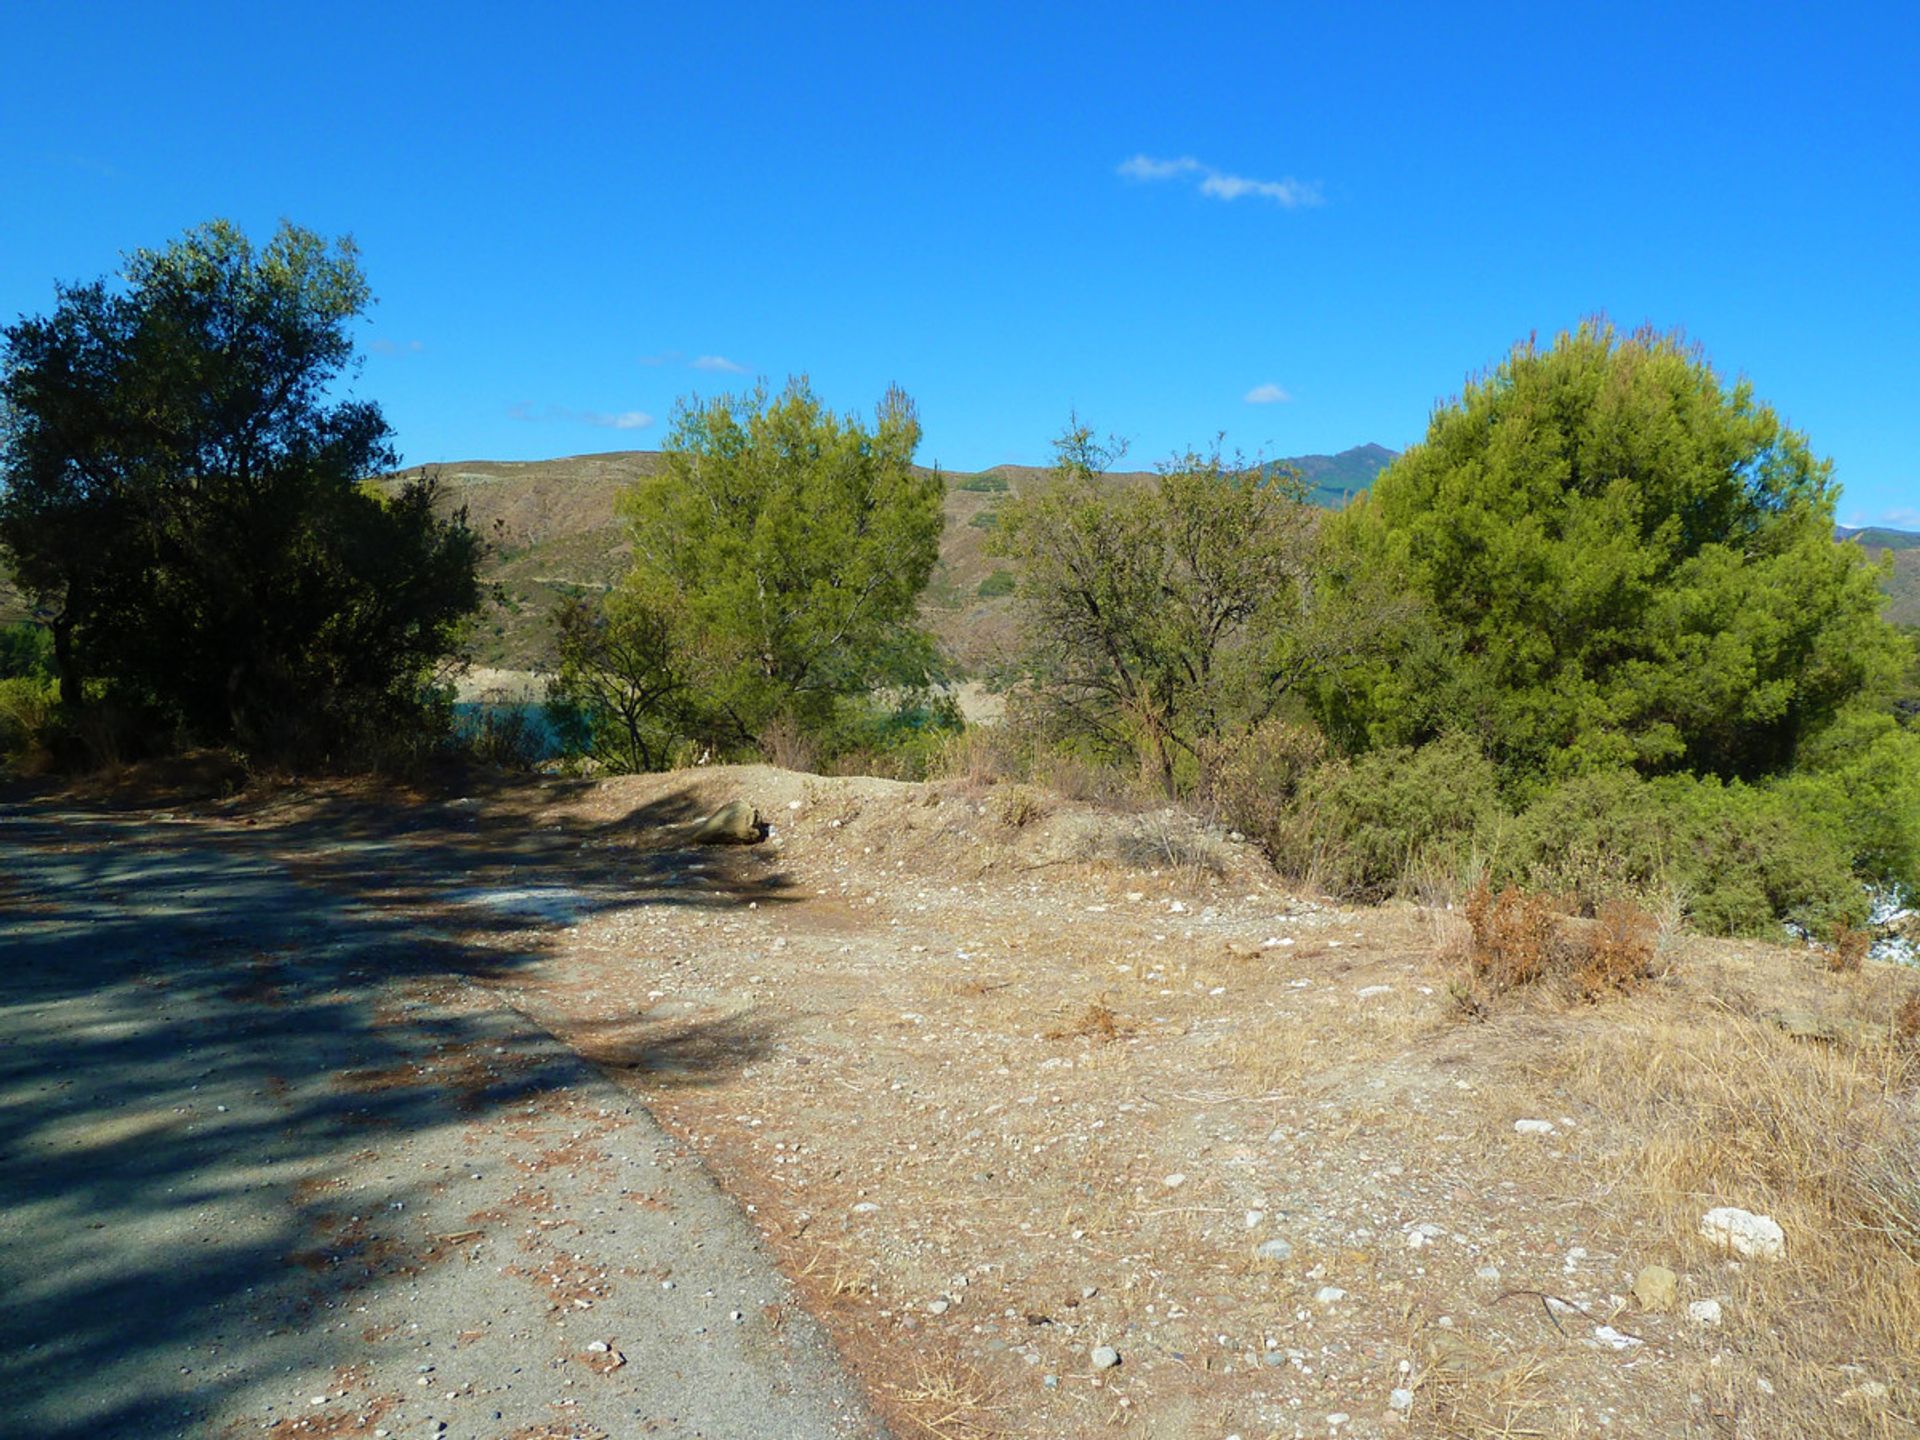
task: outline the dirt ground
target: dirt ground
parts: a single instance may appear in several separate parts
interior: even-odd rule
[[[1823,1172],[1911,1134],[1911,1076],[1887,1025],[1912,977],[1881,966],[1830,975],[1813,952],[1661,933],[1657,979],[1639,994],[1593,1006],[1550,994],[1508,998],[1477,1021],[1454,998],[1466,922],[1442,908],[1345,909],[1284,891],[1252,848],[1175,813],[1104,813],[1021,788],[898,784],[741,766],[435,801],[449,830],[539,832],[549,854],[636,878],[631,903],[581,903],[563,858],[436,897],[359,877],[368,900],[458,920],[461,905],[517,906],[545,927],[537,955],[482,982],[600,1065],[690,1147],[745,1209],[898,1435],[1215,1437],[1912,1435],[1920,1418],[1920,1292],[1913,1259],[1881,1234],[1857,1239],[1860,1186]],[[1699,1232],[1700,1216],[1719,1205],[1772,1214],[1787,1230],[1784,1260],[1735,1259]],[[690,848],[686,822],[733,798],[750,801],[773,826],[763,845]],[[1636,1298],[1635,1279],[1650,1264],[1674,1271],[1673,1295]]]

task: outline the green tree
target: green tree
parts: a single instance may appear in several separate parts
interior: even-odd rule
[[[559,668],[549,684],[549,701],[559,712],[570,747],[591,751],[609,769],[631,772],[649,771],[666,765],[675,742],[689,731],[693,698],[669,617],[627,595],[615,594],[604,605],[578,597],[565,597],[555,615]]]
[[[1856,547],[1834,544],[1832,470],[1742,382],[1725,386],[1695,347],[1649,331],[1623,336],[1596,320],[1543,349],[1529,341],[1432,417],[1425,441],[1406,452],[1332,525],[1331,548],[1346,575],[1385,577],[1421,602],[1423,612],[1385,659],[1350,668],[1321,692],[1328,727],[1350,747],[1417,743],[1466,727],[1516,786],[1614,767],[1750,778],[1779,771],[1861,691],[1887,686],[1902,662],[1900,640],[1880,618],[1875,572]]]
[[[371,302],[353,247],[287,224],[261,249],[228,222],[211,222],[162,249],[129,255],[121,282],[59,287],[54,312],[9,326],[0,358],[0,542],[22,587],[48,612],[64,707],[74,711],[101,694],[196,738],[304,759],[337,756],[355,740],[424,721],[423,682],[479,602],[478,543],[463,521],[436,518],[432,481],[413,482],[390,498],[360,483],[395,466],[387,424],[372,401],[334,397],[355,363],[348,326]]]
[[[669,623],[682,672],[698,678],[680,721],[698,738],[729,748],[754,745],[776,719],[816,736],[831,729],[845,701],[880,690],[924,688],[936,674],[932,643],[912,625],[917,603],[936,562],[942,523],[943,479],[912,464],[921,431],[913,405],[900,389],[888,390],[870,427],[824,408],[804,379],[795,379],[775,397],[764,389],[679,408],[658,470],[622,498],[633,540],[634,564],[620,587],[621,603]]]
[[[1297,474],[1288,468],[1226,461],[1218,452],[1180,455],[1146,483],[1119,482],[1106,474],[1123,449],[1074,419],[1056,444],[1056,462],[1044,488],[1001,505],[991,550],[1015,562],[1025,664],[1035,696],[1061,729],[1113,753],[1136,757],[1144,775],[1171,793],[1184,763],[1203,761],[1209,748],[1259,723],[1334,654],[1347,654],[1363,631],[1321,611],[1309,583],[1317,520]]]

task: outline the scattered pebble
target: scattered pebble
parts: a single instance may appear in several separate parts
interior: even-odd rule
[[[943,1315],[950,1307],[950,1302],[944,1298],[937,1298],[927,1303],[925,1309],[933,1315]]]
[[[1411,1410],[1414,1400],[1414,1391],[1403,1387],[1392,1389],[1389,1398],[1389,1408],[1397,1412],[1406,1412]]]
[[[1594,1338],[1597,1343],[1617,1351],[1621,1351],[1640,1346],[1643,1342],[1637,1338],[1618,1331],[1609,1325],[1595,1326]]]
[[[1555,1131],[1555,1126],[1551,1121],[1540,1119],[1521,1119],[1514,1122],[1515,1133],[1530,1135],[1552,1135]]]
[[[1326,1304],[1332,1304],[1346,1297],[1348,1292],[1339,1287],[1330,1285],[1322,1287],[1315,1292],[1314,1298],[1317,1303]]]
[[[1164,1177],[1163,1183],[1168,1189],[1177,1188],[1184,1184],[1187,1178],[1183,1172],[1175,1172]]]
[[[1121,1361],[1120,1353],[1112,1346],[1103,1345],[1094,1348],[1091,1354],[1091,1362],[1096,1369],[1108,1369],[1118,1366]]]

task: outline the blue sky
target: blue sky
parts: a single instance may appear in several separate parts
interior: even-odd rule
[[[47,310],[54,279],[87,280],[217,214],[265,237],[280,217],[357,240],[377,295],[358,389],[383,403],[409,463],[657,447],[676,398],[805,371],[836,408],[865,410],[896,380],[920,403],[926,460],[961,469],[1043,460],[1070,410],[1129,439],[1143,465],[1224,431],[1230,445],[1277,455],[1419,439],[1431,408],[1531,331],[1547,337],[1592,312],[1689,331],[1725,374],[1743,374],[1838,467],[1844,520],[1920,524],[1920,69],[1920,6],[1625,5],[1386,7],[739,6],[121,5],[15,0],[0,9],[0,317]]]

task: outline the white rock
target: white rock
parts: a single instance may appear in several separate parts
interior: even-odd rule
[[[1410,1410],[1414,1401],[1414,1392],[1406,1388],[1396,1388],[1389,1394],[1389,1408],[1398,1412],[1405,1412]]]
[[[1639,1346],[1644,1342],[1635,1337],[1621,1333],[1610,1326],[1603,1325],[1595,1327],[1594,1334],[1595,1341],[1617,1351],[1622,1351]]]
[[[1262,1242],[1256,1249],[1256,1256],[1261,1259],[1276,1261],[1284,1261],[1292,1255],[1292,1247],[1289,1242],[1282,1238],[1275,1237]]]
[[[1121,1357],[1118,1351],[1114,1347],[1103,1345],[1094,1348],[1091,1354],[1091,1362],[1096,1369],[1108,1369],[1119,1365]]]
[[[1778,1259],[1785,1255],[1786,1238],[1783,1230],[1773,1219],[1735,1207],[1720,1207],[1706,1212],[1700,1223],[1700,1233],[1707,1239],[1748,1258]]]
[[[1348,1292],[1339,1287],[1330,1285],[1322,1287],[1315,1292],[1314,1298],[1317,1303],[1326,1304],[1331,1304],[1345,1298]]]
[[[1357,998],[1370,998],[1391,993],[1392,989],[1391,985],[1378,984],[1362,987],[1356,993]]]
[[[1250,1230],[1258,1227],[1265,1217],[1265,1211],[1254,1209],[1246,1210],[1245,1227]]]
[[[1721,1323],[1722,1311],[1720,1302],[1715,1299],[1704,1299],[1690,1302],[1687,1306],[1687,1313],[1690,1320],[1704,1326],[1716,1326]]]
[[[1187,1178],[1183,1172],[1175,1172],[1164,1177],[1163,1184],[1170,1189],[1177,1188],[1184,1184]]]
[[[1514,1122],[1514,1129],[1516,1133],[1528,1135],[1549,1135],[1554,1133],[1555,1127],[1551,1121],[1540,1119],[1521,1119]]]
[[[1891,1396],[1890,1388],[1886,1384],[1876,1381],[1869,1381],[1842,1391],[1838,1398],[1842,1405],[1883,1405]]]
[[[936,1315],[943,1315],[950,1307],[950,1302],[944,1298],[938,1298],[927,1303],[926,1308],[929,1313]]]
[[[863,1201],[851,1206],[852,1213],[859,1214],[868,1214],[876,1212],[881,1207],[875,1202]]]

